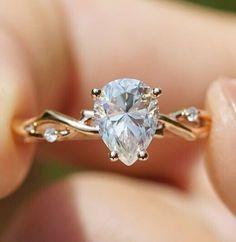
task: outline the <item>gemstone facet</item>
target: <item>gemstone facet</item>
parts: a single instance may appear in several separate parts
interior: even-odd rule
[[[30,124],[25,127],[25,131],[27,131],[29,133],[33,133],[35,130],[34,126],[31,124]]]
[[[120,160],[127,165],[132,165],[138,158],[138,154],[141,152],[145,152],[155,133],[158,125],[158,115],[159,117],[157,98],[153,93],[152,89],[141,81],[133,79],[119,79],[109,83],[101,89],[101,93],[95,100],[94,108],[96,124],[99,128],[99,132],[103,140],[110,150],[117,153]]]
[[[185,114],[188,120],[188,121],[193,122],[197,122],[199,118],[199,110],[195,107],[189,107],[189,108],[185,110]]]
[[[57,140],[58,136],[56,129],[52,128],[47,128],[44,132],[44,136],[45,140],[46,140],[51,143],[55,142]]]

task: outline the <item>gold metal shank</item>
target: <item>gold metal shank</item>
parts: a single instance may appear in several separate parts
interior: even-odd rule
[[[76,119],[58,112],[51,110],[46,110],[43,114],[38,117],[24,121],[16,121],[13,125],[15,132],[22,136],[26,142],[32,142],[38,140],[43,140],[46,138],[44,136],[45,128],[52,127],[57,131],[58,136],[56,141],[73,140],[90,139],[99,138],[99,129],[94,123],[94,111],[90,110],[86,110],[82,111],[80,119]],[[176,112],[172,113],[168,115],[160,114],[159,119],[159,123],[158,128],[156,132],[155,138],[161,138],[165,136],[173,135],[177,135],[187,140],[195,140],[199,138],[202,138],[207,136],[210,128],[211,122],[209,114],[203,110],[198,110],[198,120],[195,122],[189,122],[185,114],[185,108]]]

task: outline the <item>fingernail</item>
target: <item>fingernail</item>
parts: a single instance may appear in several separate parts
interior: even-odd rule
[[[235,119],[236,117],[236,80],[226,80],[228,81],[224,81],[220,84],[222,84],[222,87],[223,93],[229,105],[232,109],[235,115]]]

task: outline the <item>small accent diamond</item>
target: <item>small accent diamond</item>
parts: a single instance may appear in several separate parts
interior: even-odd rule
[[[55,142],[57,140],[58,136],[56,129],[52,128],[47,128],[44,133],[44,136],[45,140],[46,140],[51,143]]]
[[[189,107],[191,108],[187,108],[185,111],[185,114],[188,120],[188,121],[193,122],[194,122],[198,121],[199,117],[199,110],[195,107]]]
[[[36,130],[35,129],[34,125],[30,124],[25,127],[25,131],[27,131],[28,133],[32,133]]]

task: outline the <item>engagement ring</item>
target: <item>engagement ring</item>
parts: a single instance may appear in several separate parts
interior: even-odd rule
[[[112,161],[121,160],[125,165],[129,166],[138,160],[146,160],[148,157],[147,149],[153,138],[162,138],[170,134],[179,136],[190,141],[208,136],[211,121],[208,113],[195,107],[188,107],[166,115],[159,112],[158,99],[162,92],[160,88],[152,88],[145,84],[139,80],[126,78],[115,80],[110,82],[101,89],[93,89],[91,93],[94,99],[94,105],[93,110],[83,110],[79,119],[74,118],[52,110],[46,110],[38,117],[26,120],[19,120],[14,123],[14,130],[23,137],[26,142],[31,142],[39,140],[45,140],[52,143],[57,141],[76,140],[91,139],[101,137],[104,142],[110,151],[109,156]]]

